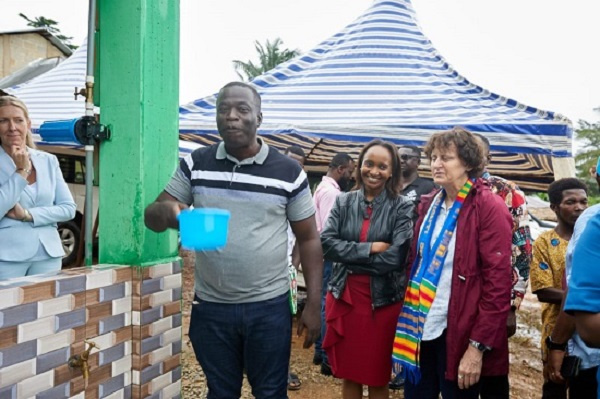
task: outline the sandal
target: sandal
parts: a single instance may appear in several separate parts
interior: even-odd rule
[[[295,391],[300,389],[302,383],[299,379],[297,375],[297,374],[289,372],[288,374],[287,389],[291,391]]]

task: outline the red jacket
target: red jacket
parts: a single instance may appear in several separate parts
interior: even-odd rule
[[[456,380],[459,363],[467,348],[470,338],[493,349],[483,356],[482,375],[507,375],[509,355],[506,323],[511,301],[511,278],[512,274],[511,257],[512,230],[513,222],[511,216],[501,198],[491,192],[484,180],[478,179],[467,197],[458,217],[456,232],[454,262],[448,313],[446,340],[447,350],[447,364],[445,379]],[[424,217],[437,191],[421,197],[418,220],[415,226],[415,237],[418,237]],[[413,263],[418,239],[414,239],[409,258],[409,268]]]

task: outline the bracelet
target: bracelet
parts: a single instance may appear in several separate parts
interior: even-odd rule
[[[28,176],[30,175],[32,171],[31,167],[29,168],[17,168],[16,170],[17,174],[19,171],[24,171],[26,173],[26,177],[30,177]]]

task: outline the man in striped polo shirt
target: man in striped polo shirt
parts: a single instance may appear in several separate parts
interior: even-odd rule
[[[304,347],[309,348],[320,335],[320,296],[322,273],[322,249],[314,218],[315,212],[306,175],[298,163],[268,146],[256,134],[262,120],[260,97],[253,87],[244,83],[232,82],[221,88],[217,99],[216,122],[223,142],[196,150],[180,162],[180,166],[156,201],[148,206],[145,213],[146,226],[157,232],[170,228],[178,228],[177,214],[189,206],[228,209],[231,213],[227,246],[216,251],[196,251],[195,292],[189,334],[197,358],[207,378],[210,399],[240,397],[243,375],[245,370],[255,398],[285,398],[287,394],[287,377],[291,339],[291,317],[288,299],[288,271],[287,228],[289,223],[298,242],[307,291],[307,301],[298,325],[298,334],[307,328]]]

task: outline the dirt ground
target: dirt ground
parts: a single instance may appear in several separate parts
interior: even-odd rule
[[[510,339],[510,384],[511,398],[522,399],[536,399],[541,397],[542,369],[540,358],[540,307],[536,298],[529,293],[526,297],[518,314],[518,327],[517,334]],[[181,255],[184,260],[183,279],[183,321],[184,337],[182,359],[183,370],[182,377],[182,396],[186,399],[205,398],[207,391],[205,378],[195,358],[188,335],[191,302],[193,297],[193,253],[182,251]],[[341,384],[339,380],[321,375],[319,371],[319,367],[312,364],[313,349],[306,350],[302,349],[302,337],[298,338],[294,333],[292,352],[292,370],[298,374],[302,382],[301,389],[297,391],[288,391],[289,399],[334,399],[341,398]],[[248,384],[244,383],[242,399],[252,398]],[[402,391],[390,391],[390,398],[403,398]]]

